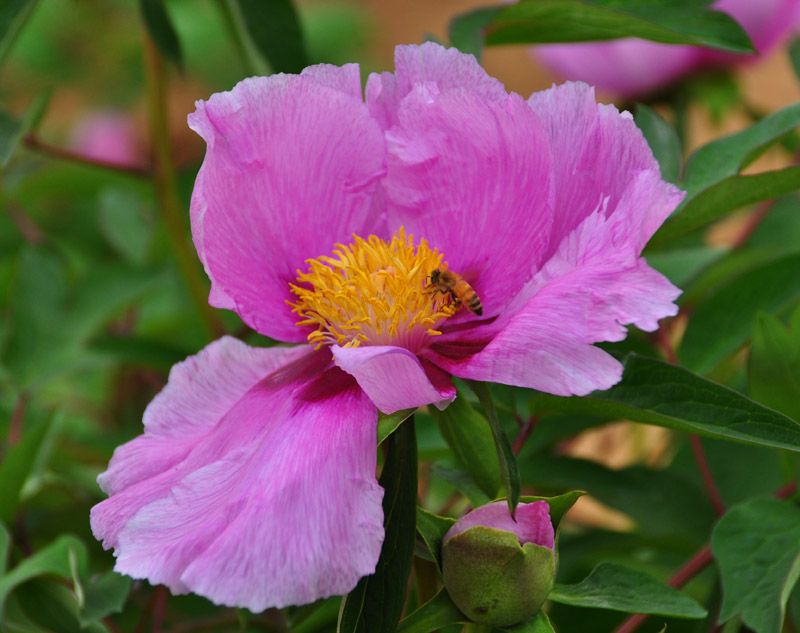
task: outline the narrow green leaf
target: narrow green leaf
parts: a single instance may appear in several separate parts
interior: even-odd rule
[[[21,584],[39,576],[47,574],[56,575],[66,580],[72,580],[75,563],[70,560],[77,561],[78,574],[85,575],[87,567],[87,555],[85,545],[73,535],[62,535],[49,545],[23,560],[17,566],[0,578],[0,621],[2,621],[4,605],[9,593]]]
[[[646,105],[639,103],[636,107],[635,121],[645,137],[660,167],[662,178],[670,183],[677,183],[680,176],[682,158],[680,142],[675,128],[671,125],[657,113]]]
[[[484,45],[484,30],[501,11],[503,7],[483,7],[458,15],[451,20],[448,28],[448,32],[452,45],[458,48],[461,52],[474,55],[480,61]]]
[[[543,500],[547,502],[550,509],[550,518],[556,534],[557,539],[561,523],[569,510],[581,496],[587,494],[583,491],[579,490],[573,490],[566,493],[552,497],[527,495],[521,496],[520,501],[526,503],[531,503],[537,501]]]
[[[361,579],[356,588],[343,598],[338,627],[338,633],[390,633],[394,631],[400,618],[405,600],[407,581],[410,572],[415,540],[415,513],[417,494],[417,451],[415,426],[413,418],[404,423],[388,438],[388,451],[379,482],[384,491],[383,507],[384,513],[385,537],[375,573]]]
[[[10,535],[4,524],[0,521],[0,578],[4,575],[7,569],[8,557],[10,553],[10,541],[11,543]]]
[[[684,203],[675,219],[666,224],[653,239],[652,244],[657,245],[711,223],[729,212],[753,203],[776,198],[793,192],[800,188],[800,166],[792,166],[787,168],[750,175],[737,175],[731,176],[705,189]]]
[[[451,518],[443,517],[438,516],[420,507],[416,507],[416,528],[429,550],[438,568],[441,572],[441,542],[449,529],[455,524],[456,520]]]
[[[179,39],[163,0],[139,0],[140,9],[144,23],[153,42],[160,52],[180,69],[184,66],[181,47]]]
[[[10,448],[0,464],[0,480],[2,484],[0,488],[0,522],[11,525],[19,500],[19,494],[36,461],[36,456],[47,434],[51,427],[53,418],[51,417],[45,421],[26,429],[19,444]]]
[[[473,508],[487,504],[492,500],[475,482],[471,476],[467,472],[460,470],[446,467],[436,463],[432,468],[432,473],[438,477],[449,483],[466,496],[469,500]]]
[[[487,417],[492,433],[503,480],[507,493],[507,498],[510,512],[513,518],[520,496],[520,477],[517,462],[510,443],[499,421],[490,391],[485,383],[473,381],[466,381],[476,395]]]
[[[524,622],[513,626],[501,628],[508,633],[556,633],[548,617],[544,612],[540,611],[535,616]]]
[[[500,471],[492,428],[484,416],[472,406],[460,393],[453,402],[443,411],[431,410],[443,437],[459,462],[489,498],[494,498],[497,494],[500,484]]]
[[[800,328],[800,308],[795,311],[793,329],[789,330],[777,319],[764,313],[759,313],[750,353],[748,368],[748,381],[750,395],[757,401],[786,414],[796,420],[800,420],[800,400],[797,396],[800,392]]]
[[[762,190],[760,198],[746,197],[743,182],[761,186],[770,185],[770,178],[774,178],[781,191],[769,197],[778,197],[797,174],[791,168],[782,176],[769,177],[764,174],[749,177],[755,180],[731,180],[727,186],[735,187],[734,191],[726,194],[724,187],[713,194],[708,194],[706,201],[714,201],[716,205],[715,213],[708,213],[702,204],[693,204],[694,199],[703,192],[735,176],[780,137],[800,125],[800,103],[795,103],[767,116],[745,130],[711,142],[698,149],[687,161],[683,186],[687,191],[687,196],[672,218],[663,225],[650,241],[650,245],[658,245],[719,216],[718,210],[724,206],[721,201],[725,201],[728,206],[738,199],[745,200],[764,199],[764,195],[769,196],[769,190]],[[740,202],[739,206],[748,202]]]
[[[630,354],[624,362],[625,370],[619,383],[605,392],[596,392],[584,397],[564,397],[542,394],[535,396],[537,410],[542,411],[549,409],[566,412],[574,412],[615,419],[623,419],[684,430],[706,436],[738,441],[758,445],[800,451],[800,425],[784,415],[756,403],[737,392],[693,373],[681,367],[658,360]]]
[[[32,14],[37,4],[37,0],[5,0],[0,5],[0,66],[2,64],[9,53],[14,43],[21,32],[25,24]]]
[[[794,71],[798,78],[800,78],[800,38],[795,38],[788,47],[788,51],[792,65]]]
[[[397,627],[397,633],[429,633],[445,626],[462,623],[470,623],[469,619],[455,606],[444,587],[429,601],[421,606],[402,620]]]
[[[273,72],[299,73],[308,63],[299,16],[291,0],[236,0],[250,36],[256,47],[269,64]]]
[[[706,610],[693,599],[647,573],[625,567],[615,563],[601,563],[580,583],[572,585],[556,584],[548,597],[552,601],[578,607],[599,608],[632,613],[654,614],[682,618],[704,618],[707,614]]]
[[[718,362],[744,345],[753,332],[758,310],[774,314],[790,305],[800,297],[800,254],[792,254],[747,271],[712,294],[696,307],[683,338],[678,353],[683,364],[700,374],[711,370]]]
[[[733,507],[720,519],[712,534],[711,547],[720,569],[723,589],[723,600],[719,618],[723,623],[740,613],[746,625],[758,633],[779,633],[782,629],[787,600],[800,575],[800,510],[793,503],[772,499],[757,499]]]
[[[377,444],[380,445],[407,419],[413,415],[415,409],[408,409],[395,412],[391,414],[384,414],[379,411],[378,418]]]
[[[43,91],[34,98],[22,116],[16,118],[4,110],[0,109],[0,167],[6,167],[15,150],[26,134],[38,124],[48,104],[50,95],[49,91]]]
[[[84,604],[79,614],[80,625],[84,627],[91,623],[96,622],[113,613],[117,613],[122,611],[129,594],[132,581],[131,577],[123,576],[111,570],[96,578],[84,583],[85,595]]]
[[[643,2],[639,0],[522,0],[517,3],[507,5],[487,27],[486,45],[604,40],[632,36],[667,43],[706,46],[737,53],[753,53],[754,49],[748,36],[738,23],[727,14],[706,9],[707,2],[692,0],[673,0],[669,2]]]

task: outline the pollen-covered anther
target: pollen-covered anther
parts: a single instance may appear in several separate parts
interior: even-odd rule
[[[406,237],[402,227],[388,243],[373,235],[365,239],[355,235],[350,245],[336,244],[333,255],[305,261],[309,267],[307,272],[298,271],[297,284],[290,284],[291,290],[298,298],[296,302],[288,302],[299,318],[296,325],[317,327],[308,336],[308,342],[317,347],[330,344],[352,347],[363,345],[394,345],[417,351],[424,346],[427,337],[440,335],[439,325],[456,311],[448,296],[426,290],[426,282],[432,270],[448,268],[438,250],[429,248],[424,239],[415,247],[412,234]]]

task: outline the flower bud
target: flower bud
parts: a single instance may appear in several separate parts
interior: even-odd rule
[[[457,521],[443,538],[442,563],[444,583],[453,601],[463,613],[475,622],[497,626],[513,625],[532,616],[540,609],[552,587],[555,571],[554,530],[550,517],[548,504],[544,501],[517,505],[516,520],[511,518],[506,501],[500,501],[477,508]]]

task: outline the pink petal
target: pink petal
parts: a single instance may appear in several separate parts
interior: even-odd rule
[[[355,378],[359,385],[380,411],[388,414],[400,410],[432,404],[443,410],[456,397],[456,390],[449,379],[448,375],[427,361],[421,361],[411,352],[403,348],[390,346],[373,346],[353,348],[347,348],[334,345],[332,349],[336,365]]]
[[[389,225],[403,225],[407,232],[426,239],[443,253],[450,269],[463,276],[482,299],[484,316],[494,316],[531,276],[540,257],[547,247],[552,211],[548,203],[551,165],[548,141],[534,113],[518,95],[511,95],[500,101],[487,101],[478,94],[462,89],[439,93],[431,86],[417,88],[406,97],[399,111],[399,123],[387,132],[388,171],[385,183]]]
[[[552,549],[554,548],[554,530],[549,513],[549,507],[546,501],[541,500],[530,503],[519,503],[515,513],[515,520],[511,517],[506,501],[499,501],[476,508],[460,518],[446,534],[443,540],[443,544],[453,537],[473,527],[482,526],[513,533],[517,536],[521,546],[529,542]]]
[[[193,591],[219,604],[244,607],[254,611],[308,602],[352,589],[360,577],[374,571],[383,538],[381,491],[375,480],[376,410],[352,379],[345,384],[333,376],[333,382],[345,388],[325,396],[317,389],[309,400],[308,385],[325,379],[329,359],[326,353],[313,353],[282,367],[250,388],[212,426],[200,421],[206,432],[198,434],[185,456],[164,470],[121,489],[91,511],[94,535],[116,550],[118,572],[168,585],[175,592]],[[186,391],[171,402],[180,410],[179,401],[190,404],[193,397],[198,399],[198,414],[202,417],[207,378],[214,374],[214,366],[200,369],[197,382],[186,381]],[[227,382],[227,366],[220,364],[215,378]],[[182,450],[186,449],[184,438],[178,438]],[[232,392],[222,388],[223,400]],[[176,425],[187,425],[178,415]],[[189,425],[189,433],[200,430]],[[167,421],[159,419],[156,428]]]
[[[366,88],[366,100],[372,114],[386,130],[397,123],[397,112],[404,97],[418,85],[427,84],[435,86],[440,93],[463,88],[483,101],[504,101],[507,95],[502,83],[488,75],[472,55],[466,55],[454,48],[445,48],[433,42],[427,42],[421,45],[396,46],[395,51],[395,73],[370,74]]]
[[[640,170],[650,170],[658,174],[659,168],[645,139],[628,112],[619,113],[614,106],[596,104],[593,89],[585,84],[570,83],[532,94],[528,102],[540,121],[548,137],[553,155],[554,171],[551,203],[554,209],[554,217],[551,239],[547,255],[551,255],[576,226],[603,204],[607,215],[614,213],[622,196]],[[666,189],[669,204],[680,202],[676,188]],[[641,223],[634,212],[629,218],[633,231]],[[666,209],[667,214],[673,210],[672,206]]]
[[[620,363],[591,343],[622,340],[627,333],[624,325],[631,324],[648,331],[656,329],[660,318],[677,314],[677,307],[672,303],[680,293],[666,278],[648,267],[638,254],[657,224],[655,218],[663,219],[670,195],[681,196],[651,172],[641,172],[622,197],[615,213],[606,219],[602,209],[591,215],[561,243],[557,251],[493,326],[500,330],[489,343],[470,357],[456,359],[442,344],[452,346],[464,334],[442,335],[443,342],[432,344],[428,357],[439,366],[460,377],[528,387],[560,395],[584,395],[596,389],[606,389],[620,380],[622,369]]]
[[[167,384],[148,406],[144,413],[145,434],[117,448],[106,472],[98,476],[98,483],[104,492],[112,494],[161,472],[183,459],[198,438],[209,432],[251,387],[280,368],[288,365],[311,353],[309,346],[291,347],[253,348],[230,336],[225,336],[209,345],[197,354],[172,367]]]
[[[585,81],[603,90],[611,91],[630,98],[663,88],[683,75],[700,68],[710,66],[729,66],[757,59],[756,55],[735,55],[697,47],[668,45],[633,38],[603,42],[543,45],[533,48],[534,55],[557,75],[564,79]],[[712,5],[715,9],[729,13],[744,27],[759,54],[764,55],[796,31],[800,20],[800,0],[721,0]]]
[[[378,181],[384,172],[384,145],[381,131],[354,88],[355,66],[338,69],[328,66],[308,69],[303,76],[283,75],[243,80],[231,92],[215,94],[206,102],[198,101],[196,112],[189,116],[189,124],[209,145],[191,200],[193,234],[198,253],[214,286],[211,297],[217,306],[234,307],[248,325],[271,337],[287,341],[302,342],[308,333],[294,325],[296,320],[285,300],[290,299],[289,282],[294,282],[306,259],[330,253],[336,241],[349,241],[353,232],[365,235],[376,229],[380,220],[375,195]]]
[[[605,42],[587,42],[563,44],[550,44],[537,46],[532,49],[535,57],[554,74],[562,79],[583,81],[595,86],[599,89],[612,92],[626,97],[633,97],[653,91],[669,83],[698,65],[701,58],[700,49],[688,46],[671,45],[632,38],[624,38]]]

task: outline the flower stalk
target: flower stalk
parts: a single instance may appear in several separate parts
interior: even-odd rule
[[[183,219],[183,214],[177,192],[176,173],[167,120],[167,102],[166,75],[163,60],[149,36],[145,33],[144,38],[145,71],[147,82],[148,115],[154,166],[153,174],[156,196],[179,267],[190,294],[200,314],[206,329],[210,336],[215,338],[224,334],[224,327],[214,311],[207,302],[208,290],[196,263],[194,250],[187,237]]]

